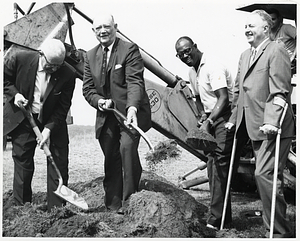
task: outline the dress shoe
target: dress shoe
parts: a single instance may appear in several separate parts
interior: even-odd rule
[[[117,210],[117,214],[124,215],[126,211],[127,210],[123,207],[121,207]]]
[[[208,223],[206,226],[206,227],[217,231],[218,230],[220,230],[218,228]]]

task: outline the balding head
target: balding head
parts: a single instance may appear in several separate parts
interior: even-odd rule
[[[48,39],[44,41],[40,48],[40,49],[43,53],[48,61],[52,64],[57,65],[61,65],[63,62],[64,61],[66,52],[64,44],[59,40],[57,39]]]
[[[116,39],[117,25],[114,21],[114,19],[112,15],[108,13],[105,13],[97,15],[93,21],[93,29],[97,38],[104,47],[107,47],[111,45],[114,41]]]

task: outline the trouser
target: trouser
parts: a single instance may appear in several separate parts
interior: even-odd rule
[[[216,227],[220,227],[221,222],[227,183],[228,179],[228,175],[231,156],[233,144],[234,134],[235,130],[228,131],[225,127],[225,123],[227,122],[231,112],[227,112],[226,114],[215,121],[212,127],[211,133],[214,137],[217,143],[217,147],[215,151],[208,154],[207,169],[208,176],[209,180],[210,194],[210,215],[207,220],[207,223],[212,225]],[[238,141],[236,150],[234,162],[233,173],[236,173],[242,148],[248,138],[244,138]],[[231,204],[231,198],[229,194],[228,201],[225,216],[225,223],[229,223],[232,221]]]
[[[14,168],[13,191],[14,198],[17,204],[23,205],[27,202],[32,202],[32,190],[31,185],[34,172],[34,155],[37,144],[35,134],[26,118],[11,134],[12,140],[12,157],[14,161]],[[47,205],[49,212],[53,206],[61,206],[65,204],[64,200],[57,196],[54,192],[57,188],[58,184],[58,177],[53,166],[47,161]],[[64,185],[67,185],[68,181],[68,144],[64,147],[57,147],[55,143],[51,143],[50,148],[54,161],[61,173]],[[38,126],[41,130],[42,128],[41,124],[36,120]]]
[[[252,142],[254,152],[256,159],[256,165],[255,176],[258,189],[260,197],[262,202],[263,208],[263,221],[265,226],[268,231],[270,230],[271,208],[272,199],[273,181],[274,166],[275,158],[275,154],[276,138],[272,139],[273,140],[255,141]],[[275,215],[274,226],[274,237],[282,238],[291,236],[291,230],[288,221],[286,217],[286,210],[287,206],[285,200],[283,192],[284,185],[283,178],[283,171],[285,167],[292,140],[292,138],[285,138],[280,140],[279,162],[278,171],[277,185],[276,198]]]
[[[137,132],[134,134],[121,124],[116,118],[113,113],[109,113],[103,127],[102,128],[99,140],[100,145],[105,157],[104,165],[105,177],[103,182],[105,193],[105,199],[104,201],[107,208],[114,210],[116,210],[122,206],[122,202],[126,201],[131,194],[138,191],[142,170],[138,153],[138,148],[140,137]]]

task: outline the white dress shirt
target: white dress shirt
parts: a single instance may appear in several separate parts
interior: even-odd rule
[[[48,82],[49,84],[50,77],[51,75],[46,73],[43,69],[42,60],[42,56],[40,56],[38,65],[38,69],[36,75],[35,85],[34,92],[34,99],[32,105],[32,112],[38,114],[40,111],[41,107],[43,103],[43,96],[45,92]]]

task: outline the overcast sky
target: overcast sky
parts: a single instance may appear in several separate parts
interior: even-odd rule
[[[181,36],[186,35],[190,37],[197,43],[199,50],[210,53],[218,60],[226,64],[235,78],[239,55],[249,46],[244,35],[244,24],[248,13],[236,10],[236,8],[252,2],[241,0],[221,0],[217,1],[209,0],[101,0],[96,1],[86,0],[74,1],[76,7],[92,19],[103,8],[112,13],[120,31],[146,51],[159,60],[163,66],[175,75],[180,75],[183,79],[187,79],[188,68],[180,60],[175,57],[176,52],[174,46],[177,39]],[[74,124],[83,125],[94,125],[95,121],[95,110],[89,106],[82,96],[81,86],[82,86],[81,80],[77,80],[71,111],[74,120]],[[73,30],[74,41],[77,48],[88,50],[95,46],[98,43],[91,29],[92,25],[75,12],[73,12],[72,17],[74,21]],[[1,17],[4,25],[10,22],[14,21],[13,8],[13,1],[4,0],[1,5],[2,12]],[[32,1],[16,1],[26,13]],[[34,11],[52,2],[50,1],[38,1],[32,10]],[[151,78],[155,81],[157,80],[146,72],[145,76]],[[19,18],[23,15],[19,14]]]

